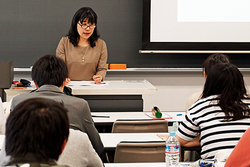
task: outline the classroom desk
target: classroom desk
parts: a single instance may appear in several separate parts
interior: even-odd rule
[[[143,111],[145,112],[96,112],[92,113],[92,117],[96,125],[97,124],[103,124],[107,125],[108,124],[112,124],[118,119],[151,119],[152,115],[151,111],[147,111],[149,112]],[[181,122],[185,115],[185,112],[162,112],[163,116],[161,117],[165,119],[169,122],[174,122],[176,121]]]
[[[153,113],[144,111],[145,112],[94,112],[92,113],[92,117],[94,121],[96,127],[99,132],[111,132],[112,127],[114,122],[118,119],[153,119],[149,116],[152,116],[152,114]],[[184,116],[185,116],[185,112],[162,112],[164,117],[166,118],[169,117],[173,119],[165,119],[168,121],[168,125],[171,126],[172,126],[173,122],[177,121],[180,122],[182,121]],[[179,116],[176,115],[178,114]]]
[[[164,140],[157,136],[157,134],[170,134],[168,133],[162,133],[158,132],[160,133],[99,133],[104,146],[104,149],[107,153],[108,151],[110,155],[114,155],[114,154],[117,144],[121,142],[122,141],[162,141]],[[196,146],[198,147],[181,147],[180,153],[182,158],[183,156],[184,158],[184,151],[189,150],[200,152],[200,147]]]
[[[104,163],[105,165],[105,167],[166,167],[166,163],[164,162],[151,162],[149,163]],[[192,163],[187,162],[183,163],[185,162],[180,162],[179,165],[179,167],[190,167],[190,164]]]
[[[107,154],[109,158],[108,158],[110,162],[113,162],[115,151],[117,144],[121,142],[122,141],[163,141],[162,139],[157,136],[157,134],[169,134],[167,133],[99,133],[102,141],[103,142],[104,150]]]
[[[115,81],[106,81],[105,80],[106,84],[102,84],[98,85],[95,84],[90,86],[70,86],[72,89],[72,94],[77,95],[134,95],[151,94],[155,93],[156,89],[157,90],[149,81],[145,80],[117,80]]]
[[[88,101],[90,108],[92,112],[98,111],[102,112],[103,111],[143,111],[143,103],[142,94],[153,94],[158,89],[151,84],[151,83],[146,80],[121,80],[117,81],[104,81],[107,83],[98,85],[94,84],[86,86],[69,86],[72,90],[72,94],[78,97],[83,98]],[[6,94],[9,101],[14,95],[28,93],[35,88],[34,84],[35,83],[31,82],[32,87],[25,89],[13,89],[13,86],[9,89],[5,89]]]
[[[122,141],[161,141],[163,140],[156,135],[159,134],[169,134],[167,133],[99,133],[104,146],[104,149],[107,151],[113,150],[114,151],[118,143],[119,143]]]

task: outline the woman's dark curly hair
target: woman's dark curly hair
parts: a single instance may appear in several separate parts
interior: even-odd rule
[[[82,24],[85,19],[89,19],[88,20],[89,23],[97,25],[97,16],[95,12],[89,7],[82,7],[75,13],[72,19],[72,21],[70,29],[67,35],[71,43],[75,46],[77,46],[79,41],[79,34],[77,30],[77,23],[79,22]],[[90,45],[92,48],[96,46],[96,44],[95,43],[100,36],[98,32],[97,27],[95,27],[93,34],[88,38]]]

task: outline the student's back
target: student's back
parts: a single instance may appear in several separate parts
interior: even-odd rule
[[[70,122],[71,127],[82,131],[87,133],[94,148],[99,155],[101,155],[103,151],[103,145],[100,137],[98,132],[95,127],[87,101],[83,99],[72,96],[65,95],[63,92],[64,87],[68,81],[68,70],[65,62],[59,58],[55,56],[51,55],[46,55],[39,58],[33,65],[32,72],[32,79],[37,87],[38,89],[28,94],[22,94],[17,96],[13,98],[12,103],[12,108],[13,108],[25,99],[36,97],[40,97],[52,99],[63,104],[68,111],[68,115]]]
[[[78,130],[76,130],[70,129],[70,133],[68,141],[66,146],[63,152],[60,156],[58,162],[58,164],[64,164],[74,167],[72,166],[78,167],[76,166],[83,167],[103,167],[103,164],[101,160],[98,155],[93,148],[93,147],[90,142],[87,134]]]

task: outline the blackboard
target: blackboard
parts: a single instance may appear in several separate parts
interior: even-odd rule
[[[128,68],[170,68],[177,67],[182,68],[195,67],[199,68],[209,54],[142,54],[138,52],[142,47],[142,22],[143,0],[1,0],[0,5],[0,61],[7,61],[12,60],[15,67],[30,67],[40,57],[46,54],[54,54],[58,43],[61,38],[66,35],[70,26],[71,20],[75,12],[80,8],[84,6],[88,6],[94,9],[98,16],[98,29],[103,40],[107,43],[108,49],[108,63],[126,63]],[[229,56],[238,67],[250,67],[249,58],[249,54],[230,54]]]

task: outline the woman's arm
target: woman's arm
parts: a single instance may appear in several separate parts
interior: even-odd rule
[[[200,136],[198,135],[194,140],[190,141],[187,141],[181,138],[177,135],[176,136],[176,137],[180,143],[182,145],[180,146],[189,147],[200,146],[200,140],[199,142]]]
[[[63,43],[65,43],[63,39],[64,38],[62,38],[59,43],[56,50],[56,56],[60,58],[65,62],[66,62],[65,48],[65,44]]]
[[[96,75],[101,75],[102,77],[102,79],[104,79],[106,75],[107,68],[106,63],[107,65],[107,47],[105,42],[103,40],[102,42],[102,46],[101,51],[100,55],[101,53],[97,67]]]

